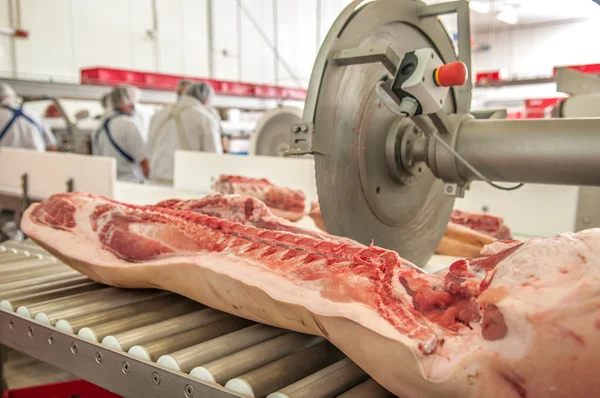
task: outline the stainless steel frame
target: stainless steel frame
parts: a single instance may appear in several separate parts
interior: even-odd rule
[[[140,360],[124,353],[111,350],[103,346],[28,319],[0,310],[0,343],[50,364],[120,395],[133,398],[196,397],[209,398],[244,397],[244,396],[217,385],[202,382],[182,373],[174,372]]]

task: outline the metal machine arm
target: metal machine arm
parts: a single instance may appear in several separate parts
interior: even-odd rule
[[[493,181],[538,183],[572,185],[600,185],[600,119],[514,120],[471,120],[458,123],[455,133],[444,138],[453,141],[454,149],[484,176]],[[427,163],[434,175],[446,182],[463,182],[481,179],[430,136],[427,147]]]

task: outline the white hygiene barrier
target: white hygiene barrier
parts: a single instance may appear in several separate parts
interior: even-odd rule
[[[265,178],[277,185],[302,190],[306,195],[308,201],[317,200],[316,184],[314,166],[314,160],[310,158],[288,158],[265,156],[254,156],[222,155],[209,153],[186,151],[177,151],[175,157],[174,188],[178,190],[188,190],[208,193],[212,192],[212,186],[216,178],[222,174],[261,178]]]
[[[21,177],[27,173],[28,193],[32,199],[40,199],[56,193],[67,191],[67,181],[72,180],[74,190],[87,192],[112,198],[114,194],[114,189],[116,178],[116,163],[114,159],[110,158],[62,153],[48,152],[44,153],[23,149],[2,147],[0,151],[0,190],[6,193],[10,193],[21,196]]]

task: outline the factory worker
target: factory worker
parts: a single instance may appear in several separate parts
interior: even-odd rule
[[[194,83],[188,86],[177,103],[156,113],[151,121],[147,150],[150,160],[150,177],[151,181],[167,183],[173,181],[175,150],[183,150],[200,151],[218,153],[223,153],[221,142],[219,123],[209,108],[214,93],[211,86],[206,83]]]
[[[111,91],[110,98],[114,111],[102,119],[99,128],[92,134],[92,154],[100,156],[106,156],[115,158],[117,162],[117,178],[122,181],[137,182],[144,182],[144,176],[148,176],[148,161],[145,157],[144,148],[144,143],[139,126],[133,116],[135,106],[131,96],[131,90],[126,86],[118,86]]]
[[[0,83],[0,147],[13,147],[31,149],[42,152],[46,150],[47,145],[46,141],[51,133],[35,118],[22,110],[21,107],[16,106],[17,98],[15,91],[8,85],[4,83]],[[57,143],[54,138],[54,145]],[[51,140],[47,143],[51,144]]]

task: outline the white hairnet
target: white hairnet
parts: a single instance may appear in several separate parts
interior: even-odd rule
[[[203,103],[210,103],[214,95],[214,91],[210,84],[203,82],[198,83],[194,83],[188,86],[185,90],[183,94],[189,96],[193,97],[199,100]]]
[[[5,83],[0,83],[0,104],[7,105],[15,103],[17,98],[16,92],[14,90],[11,86]]]
[[[193,82],[193,81],[186,79],[181,79],[177,84],[177,88],[176,86],[177,91],[179,91],[184,89],[188,86],[194,83]]]
[[[121,106],[135,104],[139,98],[139,90],[132,86],[122,85],[114,88],[110,93],[109,99],[111,104],[114,109],[117,109]]]
[[[102,107],[106,110],[110,110],[112,109],[112,105],[110,97],[111,97],[111,92],[104,94],[101,98],[101,102],[100,100]]]

